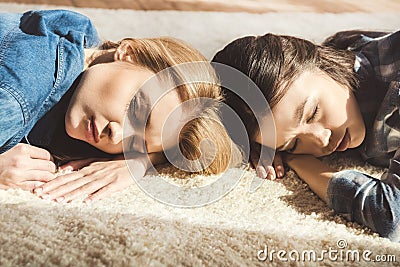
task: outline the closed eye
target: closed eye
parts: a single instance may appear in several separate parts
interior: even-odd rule
[[[296,150],[298,143],[298,138],[296,138],[293,146],[291,147],[293,148],[288,149],[287,152],[292,153]]]
[[[125,108],[125,112],[128,112],[126,111],[131,110],[133,113],[135,106],[135,98],[134,96],[131,100],[131,101],[128,102]]]
[[[311,116],[307,119],[307,123],[313,122],[319,113],[319,106],[318,103],[315,107],[313,112]]]
[[[136,94],[128,104],[128,107],[126,111],[127,113],[127,115],[130,121],[133,122],[137,120],[137,99]]]
[[[132,136],[132,137],[129,144],[129,148],[130,150],[128,151],[132,151],[130,152],[135,151],[133,147],[134,145],[134,136]]]
[[[109,125],[108,125],[107,129],[108,133],[108,136],[111,137],[112,135],[112,131]]]

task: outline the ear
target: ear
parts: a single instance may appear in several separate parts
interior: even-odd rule
[[[109,63],[115,61],[115,52],[113,51],[100,51],[98,55],[93,58],[95,59],[90,59],[89,62],[90,62],[88,66],[89,67],[93,66],[97,64],[105,63]]]
[[[120,60],[121,61],[133,61],[133,59],[132,54],[133,56],[134,49],[131,42],[128,40],[122,40],[120,44],[116,50],[114,54],[114,60],[116,61]]]

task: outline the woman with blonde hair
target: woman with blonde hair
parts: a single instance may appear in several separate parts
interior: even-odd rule
[[[0,135],[0,187],[5,188],[21,188],[33,191],[42,197],[65,202],[87,195],[86,201],[100,199],[133,183],[122,154],[124,149],[132,150],[133,156],[127,160],[133,162],[135,178],[142,177],[153,164],[164,162],[163,150],[178,146],[183,157],[204,167],[192,171],[207,174],[215,174],[225,171],[231,164],[232,146],[230,139],[220,122],[217,111],[221,94],[215,74],[209,64],[197,64],[181,73],[172,69],[172,80],[190,81],[198,72],[203,76],[190,84],[177,82],[177,87],[170,90],[161,87],[147,88],[146,84],[156,73],[180,64],[207,60],[198,51],[179,40],[171,38],[125,39],[117,43],[105,42],[101,46],[95,29],[88,18],[80,14],[62,10],[34,11],[23,14],[1,14],[0,33],[2,63],[0,67],[0,94],[1,107],[0,126],[3,130]],[[183,102],[199,98],[209,99],[206,104],[191,109],[197,112],[178,109]],[[128,145],[124,147],[124,119],[126,115],[130,123],[135,126]],[[61,164],[60,170],[70,169],[78,171],[56,177],[56,164]],[[200,149],[200,142],[206,138],[214,145],[214,149]],[[173,112],[177,115],[167,127],[163,126]],[[163,133],[166,129],[171,137],[165,142]],[[210,157],[202,155],[212,150],[214,154]]]

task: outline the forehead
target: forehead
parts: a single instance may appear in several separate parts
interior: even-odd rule
[[[150,121],[157,118],[166,116],[167,115],[180,104],[180,101],[178,93],[174,86],[169,83],[165,83],[156,76],[154,76],[147,80],[141,87],[135,96],[137,99],[137,103],[141,112],[145,111],[147,118],[147,124],[154,124]]]
[[[182,125],[181,125],[183,113],[179,103],[181,103],[177,92],[174,90],[169,92],[156,102],[151,111],[149,119],[147,123],[146,132],[146,143],[154,148],[159,148],[157,149],[162,150],[162,146],[166,149],[172,148],[174,146],[178,144],[179,138],[179,131]]]
[[[296,79],[289,85],[285,93],[280,100],[272,109],[275,119],[278,120],[292,118],[294,113],[299,106],[304,103],[307,99],[323,94],[327,97],[334,97],[331,90],[332,84],[336,83],[326,74],[321,71],[305,71]]]
[[[171,90],[162,94],[158,94],[153,91],[146,90],[140,93],[142,106],[137,108],[142,112],[148,114],[145,130],[145,138],[148,149],[151,151],[167,149],[177,145],[183,113],[180,107],[181,102],[178,94],[176,90]]]
[[[272,113],[275,126],[276,136],[276,147],[283,145],[297,126],[296,112],[307,99],[313,98],[320,94],[320,88],[323,88],[322,84],[325,79],[319,80],[317,72],[304,72],[288,86],[285,93],[277,104],[272,109]],[[262,123],[260,126],[262,133],[267,133],[269,132],[268,128],[271,124]],[[257,140],[261,143],[265,145],[265,140]],[[258,139],[266,138],[263,136]]]
[[[128,62],[120,61],[115,61],[111,63],[107,63],[107,67],[112,69],[108,73],[112,73],[111,80],[120,84],[121,85],[125,84],[127,86],[131,86],[132,88],[132,83],[134,83],[134,87],[139,89],[142,85],[154,75],[154,72],[148,69]],[[107,75],[103,73],[105,71],[101,71],[102,76],[107,77]]]
[[[304,79],[302,74],[298,79],[294,80],[287,88],[284,94],[280,100],[272,109],[273,116],[276,122],[282,122],[285,124],[290,121],[295,110],[302,102],[315,92],[312,89],[312,85],[307,83],[309,83],[308,79]]]

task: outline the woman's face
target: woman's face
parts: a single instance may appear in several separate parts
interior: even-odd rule
[[[289,87],[286,93],[277,105],[272,109],[276,130],[276,151],[285,151],[297,154],[310,154],[317,157],[327,155],[337,151],[341,151],[359,146],[362,142],[365,136],[365,126],[356,99],[351,91],[336,82],[326,74],[321,71],[306,71]],[[267,128],[263,130],[261,125],[261,132],[269,133]],[[256,141],[260,143],[261,137],[259,134]]]
[[[145,135],[137,131],[133,133],[135,142],[131,144],[133,150],[143,153],[147,151],[148,153],[162,151],[161,138],[162,128],[167,117],[181,102],[175,89],[166,94],[157,102],[158,96],[165,92],[160,92],[161,88],[152,88],[152,90],[138,90],[154,73],[148,70],[123,61],[114,61],[109,63],[97,64],[85,70],[81,80],[71,100],[65,119],[65,127],[69,136],[84,141],[97,148],[108,153],[117,154],[123,152],[123,125],[128,107],[134,97],[134,114],[131,118],[135,121],[135,125],[141,125],[146,128]],[[147,123],[145,114],[151,114]],[[157,103],[151,112],[150,108]],[[175,127],[171,126],[173,132]]]

